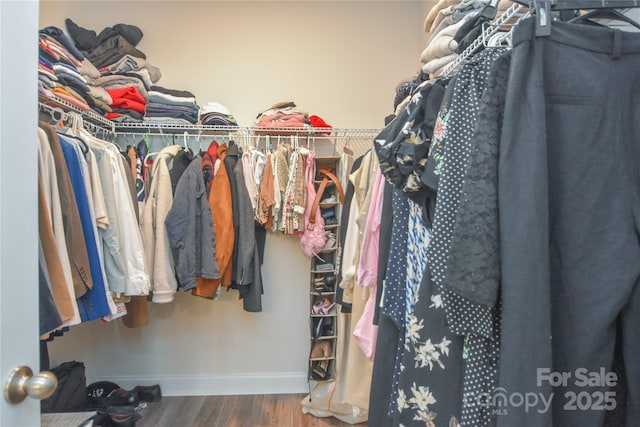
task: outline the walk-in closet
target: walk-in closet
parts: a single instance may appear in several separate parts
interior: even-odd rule
[[[5,392],[0,408],[0,426],[217,426],[355,426],[390,427],[635,426],[640,424],[640,366],[637,359],[640,324],[640,73],[640,0],[200,1],[0,1],[0,362]]]

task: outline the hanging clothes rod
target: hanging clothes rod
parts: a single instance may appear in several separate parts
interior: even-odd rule
[[[197,125],[191,125],[170,123],[166,123],[140,122],[142,123],[115,123],[115,131],[118,133],[181,134],[187,132],[195,136],[204,134],[209,135],[231,135],[238,138],[251,135],[262,137],[270,136],[272,138],[279,136],[285,138],[289,136],[312,137],[338,137],[361,138],[373,138],[379,134],[382,129],[374,128],[274,128],[256,127]]]
[[[72,111],[81,115],[86,123],[90,123],[113,134],[124,133],[169,134],[187,133],[192,134],[230,134],[239,136],[253,134],[263,136],[267,135],[274,136],[287,136],[291,135],[319,137],[323,136],[338,137],[345,137],[357,139],[372,139],[380,133],[381,128],[279,128],[227,126],[167,123],[161,122],[135,122],[118,123],[107,119],[92,111],[85,111],[65,100],[57,97],[41,97],[38,104],[52,108],[56,108],[61,112]]]

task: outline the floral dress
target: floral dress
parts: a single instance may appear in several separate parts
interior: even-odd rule
[[[460,202],[464,199],[463,190],[480,103],[492,67],[497,58],[505,52],[502,48],[483,51],[462,68],[456,77],[450,106],[443,104],[434,133],[427,169],[432,172],[438,195],[431,239],[427,251],[428,268],[421,286],[405,340],[405,348],[396,400],[397,410],[393,425],[448,426],[461,424],[467,426],[488,426],[494,422],[491,409],[480,404],[477,398],[483,393],[491,392],[496,385],[499,335],[499,315],[497,307],[478,303],[460,295],[447,286],[447,265]]]
[[[397,371],[399,377],[394,383],[397,389],[390,402],[394,416],[394,426],[408,426],[417,425],[430,427],[449,425],[457,426],[460,412],[460,391],[462,380],[462,362],[461,358],[463,343],[461,337],[448,333],[441,296],[435,290],[425,263],[420,286],[414,299],[412,309],[407,311],[406,327],[400,337],[401,344],[400,359]],[[431,185],[434,191],[437,189],[437,181],[444,158],[445,134],[454,84],[450,82],[438,113],[433,135],[427,169],[423,172],[424,176],[434,175],[435,179],[422,181]],[[425,262],[431,232],[424,246]]]

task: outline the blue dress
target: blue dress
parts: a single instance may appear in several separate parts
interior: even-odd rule
[[[95,224],[92,217],[84,180],[82,175],[80,161],[73,146],[63,136],[58,135],[66,163],[77,204],[87,248],[91,273],[93,280],[93,287],[77,300],[80,317],[83,322],[98,319],[111,313],[106,296],[103,272],[94,231]]]

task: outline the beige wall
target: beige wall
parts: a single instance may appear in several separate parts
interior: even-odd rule
[[[417,72],[422,44],[423,3],[416,1],[259,1],[40,1],[40,26],[55,25],[63,28],[67,16],[83,27],[96,30],[119,23],[135,24],[143,30],[144,36],[138,47],[147,55],[149,61],[161,69],[163,76],[158,84],[170,88],[191,90],[199,102],[216,101],[230,107],[241,125],[250,125],[257,113],[280,100],[292,100],[336,127],[381,127],[385,116],[391,112],[396,82]],[[301,254],[298,238],[269,234],[263,272],[265,285],[264,312],[256,314],[244,313],[236,291],[226,292],[216,302],[180,294],[172,304],[150,306],[151,325],[143,329],[131,330],[116,322],[109,324],[94,322],[72,328],[71,332],[50,344],[51,360],[53,365],[68,360],[80,360],[86,363],[89,382],[104,379],[118,382],[122,386],[160,382],[166,395],[301,392],[305,390],[306,361],[309,349],[308,314],[308,259]]]
[[[291,100],[337,127],[381,127],[384,117],[392,108],[395,84],[403,77],[414,75],[418,69],[421,40],[422,3],[418,1],[98,1],[45,1],[41,2],[40,25],[56,25],[64,28],[64,19],[68,17],[81,26],[98,32],[107,26],[122,22],[136,25],[142,29],[144,36],[138,47],[146,54],[150,62],[161,69],[163,76],[159,84],[165,87],[190,90],[196,95],[198,102],[217,101],[229,107],[242,125],[250,125],[258,113],[278,101]]]

